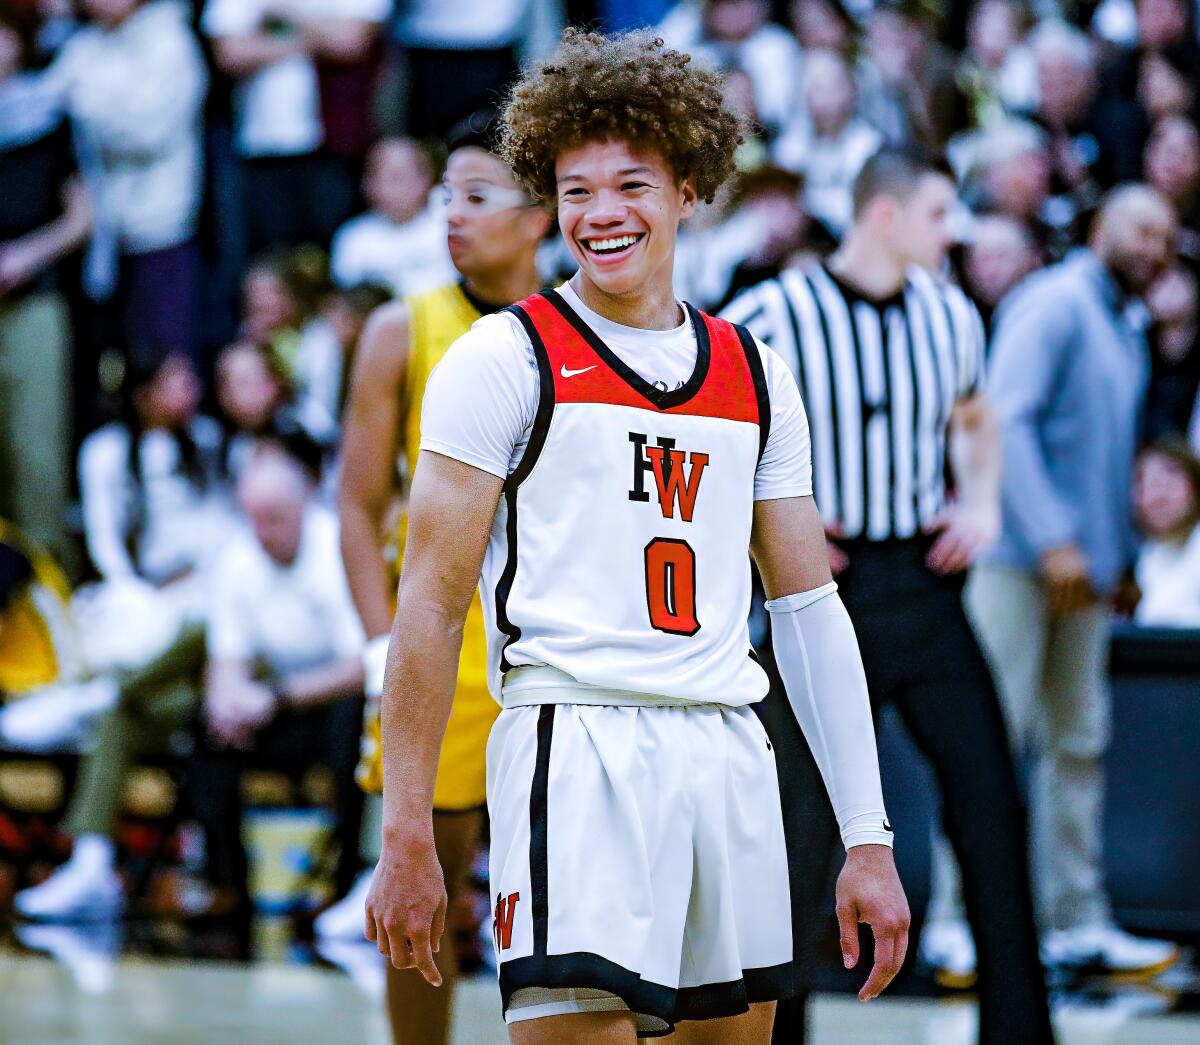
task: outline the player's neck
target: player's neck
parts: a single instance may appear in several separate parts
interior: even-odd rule
[[[523,300],[537,292],[545,284],[531,258],[527,263],[517,265],[507,269],[469,275],[463,274],[463,281],[468,291],[476,298],[490,305],[505,306]]]
[[[570,285],[587,307],[602,317],[620,325],[649,330],[673,330],[683,321],[670,281],[657,281],[625,296],[606,293],[579,272],[570,281]]]
[[[841,246],[828,260],[827,265],[834,274],[868,297],[882,299],[891,297],[900,291],[904,285],[907,269],[906,262],[881,248],[877,238],[862,226],[854,226],[847,234]]]

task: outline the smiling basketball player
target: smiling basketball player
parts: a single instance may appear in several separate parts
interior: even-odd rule
[[[678,1041],[767,1042],[776,999],[790,992],[792,952],[787,869],[774,755],[751,706],[768,690],[747,638],[752,548],[771,599],[777,659],[830,793],[848,852],[837,890],[846,965],[858,961],[857,922],[875,930],[875,964],[860,996],[876,997],[904,960],[909,915],[892,859],[865,683],[854,634],[829,574],[822,525],[812,499],[807,423],[787,367],[743,330],[678,303],[671,290],[677,226],[732,173],[739,123],[722,105],[720,81],[644,32],[611,38],[569,30],[555,57],[520,80],[506,110],[505,158],[533,193],[557,207],[559,227],[580,268],[570,282],[480,321],[453,346],[429,382],[410,506],[408,542],[383,696],[384,849],[368,903],[367,932],[398,967],[415,967],[438,983],[434,957],[445,925],[445,893],[430,828],[433,788],[466,611],[481,573],[492,691],[503,707],[489,740],[488,770],[494,934],[504,1008],[514,1043],[621,1043],[681,1025]]]

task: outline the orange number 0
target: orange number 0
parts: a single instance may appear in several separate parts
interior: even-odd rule
[[[646,591],[650,622],[655,629],[668,633],[689,636],[696,634],[701,626],[696,615],[696,554],[685,540],[655,537],[645,548]]]

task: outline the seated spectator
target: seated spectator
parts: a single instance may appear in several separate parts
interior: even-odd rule
[[[1037,104],[1037,66],[1032,52],[1024,40],[1032,17],[1027,5],[1017,0],[983,0],[972,7],[967,24],[967,47],[960,59],[960,76],[966,81],[976,123],[986,126],[1005,118],[1006,114],[1030,112]]]
[[[809,210],[839,236],[849,224],[852,209],[851,186],[863,164],[883,144],[882,134],[856,114],[857,93],[852,70],[847,60],[834,51],[814,51],[806,56],[803,74],[803,110],[777,143],[774,152],[780,166],[803,173]]]
[[[0,5],[0,346],[0,383],[7,391],[0,399],[0,514],[16,523],[70,567],[77,563],[66,527],[71,452],[69,427],[72,336],[62,276],[56,262],[80,247],[91,231],[91,211],[77,171],[70,131],[53,85],[44,76],[30,69],[38,23],[31,7],[19,8],[7,3]]]
[[[13,904],[25,918],[52,921],[105,917],[119,912],[126,899],[116,869],[115,833],[128,771],[139,757],[176,755],[192,744],[186,733],[202,702],[206,646],[206,625],[193,620],[157,655],[138,665],[101,673],[83,683],[49,686],[0,714],[0,741],[19,750],[41,751],[78,732],[79,722],[96,721],[63,826],[74,841],[71,856],[48,880],[18,894]],[[300,474],[299,458],[294,456],[305,440],[292,439],[288,447],[274,439],[259,444],[245,471],[263,473],[266,461],[286,461],[293,474]],[[237,889],[196,890],[187,913],[223,913],[237,906],[242,897]],[[285,583],[275,585],[292,592],[297,601],[274,624],[282,634],[299,620],[337,619],[315,615],[311,601],[320,591],[307,591],[308,601]],[[329,678],[336,688],[337,669],[329,675],[302,673],[274,680],[277,686],[293,686],[298,703],[311,698]],[[283,538],[275,532],[297,521],[283,508],[272,518],[270,499],[258,524],[277,552]],[[220,606],[228,588],[229,566],[223,565],[212,596]],[[249,535],[222,553],[222,564],[252,543]],[[307,637],[317,647],[336,639],[320,638]],[[263,580],[260,571],[245,581],[252,585]],[[311,445],[303,456],[312,459]]]
[[[325,256],[319,249],[309,246],[296,249],[281,248],[270,252],[253,262],[244,276],[242,337],[271,348],[281,370],[295,390],[295,396],[314,435],[326,441],[334,431],[344,381],[343,350],[332,327],[319,313],[330,290]]]
[[[926,6],[918,0],[888,0],[875,4],[870,13],[865,38],[865,61],[860,67],[860,110],[865,119],[882,132],[889,145],[915,144],[935,152],[942,152],[953,135],[965,126],[968,116],[966,100],[957,83],[956,58],[936,38],[935,27]]]
[[[1145,415],[1145,435],[1148,440],[1165,435],[1182,435],[1188,431],[1200,385],[1200,298],[1195,270],[1177,263],[1156,279],[1144,297],[1151,323],[1148,333],[1151,369]]]
[[[434,288],[455,278],[446,243],[446,221],[443,207],[430,198],[437,172],[427,152],[417,142],[406,138],[386,138],[378,142],[369,152],[363,186],[370,210],[346,222],[334,236],[331,249],[331,270],[335,282],[343,288],[370,281],[388,286],[396,297]]]
[[[975,136],[964,151],[969,157],[964,196],[975,213],[999,213],[1012,218],[1027,227],[1034,236],[1040,250],[1051,260],[1059,260],[1076,244],[1081,223],[1079,204],[1071,194],[1052,196],[1051,191],[1053,171],[1047,136],[1035,125],[1025,121],[1009,120],[994,125]]]
[[[140,579],[161,587],[177,580],[199,581],[214,552],[226,541],[231,526],[227,500],[219,481],[220,428],[213,420],[197,413],[202,389],[189,363],[183,357],[173,356],[146,368],[131,367],[123,387],[124,416],[92,433],[84,441],[79,454],[79,474],[86,546],[96,569],[104,580]],[[200,597],[202,585],[192,583],[171,587],[192,608],[192,597]]]
[[[1140,455],[1135,472],[1134,503],[1139,524],[1145,539],[1138,553],[1135,574],[1142,595],[1134,616],[1137,623],[1149,626],[1200,628],[1200,462],[1182,440],[1168,439],[1154,444]]]
[[[1134,6],[1134,35],[1105,71],[1108,78],[1126,98],[1138,102],[1154,121],[1169,115],[1187,115],[1197,100],[1195,85],[1196,70],[1200,68],[1200,45],[1195,32],[1195,10],[1192,0],[1140,0]]]
[[[281,4],[268,0],[206,0],[201,19],[202,30],[213,40],[216,64],[239,85],[235,98],[235,146],[242,161],[247,251],[252,257],[277,244],[296,245],[310,240],[326,245],[333,232],[353,211],[356,179],[337,150],[322,149],[328,139],[321,112],[320,63],[348,65],[367,60],[392,7],[391,0],[306,0],[302,3]]]
[[[1200,134],[1195,123],[1181,116],[1171,116],[1156,123],[1146,147],[1144,158],[1146,181],[1168,198],[1176,207],[1181,217],[1180,241],[1178,247],[1180,257],[1194,269],[1200,271]]]
[[[827,227],[809,213],[806,204],[803,178],[793,172],[771,167],[762,167],[743,176],[739,186],[739,211],[749,216],[766,230],[761,243],[734,268],[723,302],[713,311],[718,311],[744,289],[777,276],[784,268],[800,265],[814,257],[821,257],[832,251],[837,241]]]
[[[264,446],[245,467],[238,482],[238,501],[254,531],[227,546],[217,566],[208,618],[208,655],[203,712],[204,732],[188,770],[193,807],[206,832],[210,877],[217,887],[245,896],[246,858],[240,836],[240,772],[249,763],[300,774],[316,761],[330,766],[335,777],[336,834],[343,856],[338,876],[339,893],[348,889],[355,875],[361,794],[354,781],[362,710],[361,630],[341,565],[336,517],[313,501],[313,479],[293,456]]]
[[[1032,117],[1048,134],[1053,173],[1053,193],[1073,195],[1080,210],[1090,210],[1096,204],[1102,191],[1119,183],[1136,180],[1140,173],[1141,153],[1148,130],[1145,112],[1135,103],[1111,90],[1101,91],[1099,64],[1093,41],[1080,30],[1061,22],[1045,21],[1030,34],[1030,43],[1038,64],[1039,104]]]
[[[244,339],[229,345],[219,353],[216,368],[216,392],[225,428],[222,461],[225,473],[236,480],[262,440],[279,437],[300,430],[319,447],[328,448],[331,432],[325,410],[319,410],[312,416],[312,402],[297,403],[291,383],[269,348]]]
[[[789,19],[795,36],[804,51],[825,50],[835,51],[849,60],[853,59],[857,45],[858,25],[841,0],[793,0],[789,6]]]
[[[83,0],[82,7],[92,21],[68,40],[48,73],[64,89],[67,107],[94,162],[98,213],[120,256],[117,290],[124,341],[141,365],[177,353],[194,358],[197,344],[198,256],[194,241],[201,194],[201,119],[208,78],[200,48],[181,6],[171,0]]]
[[[766,0],[681,0],[659,25],[659,32],[669,47],[691,53],[696,60],[716,69],[736,68],[745,71],[752,81],[756,109],[768,139],[777,135],[791,113],[797,92],[793,71],[799,68],[802,57],[796,40],[783,28],[770,22],[771,4]]]
[[[964,288],[978,307],[986,328],[990,329],[992,318],[1000,302],[1012,288],[1041,264],[1040,254],[1030,228],[1014,218],[1000,214],[986,214],[975,221],[965,250],[964,271]]]

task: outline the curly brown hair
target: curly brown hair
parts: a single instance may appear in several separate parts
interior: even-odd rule
[[[538,199],[553,200],[556,192],[555,161],[560,152],[586,142],[618,139],[657,149],[678,178],[694,177],[699,196],[709,203],[734,169],[735,151],[743,139],[742,119],[724,107],[721,78],[716,74],[693,66],[689,55],[665,47],[663,40],[645,29],[611,36],[569,27],[552,59],[525,71],[511,92],[504,111],[500,153],[518,177]]]

